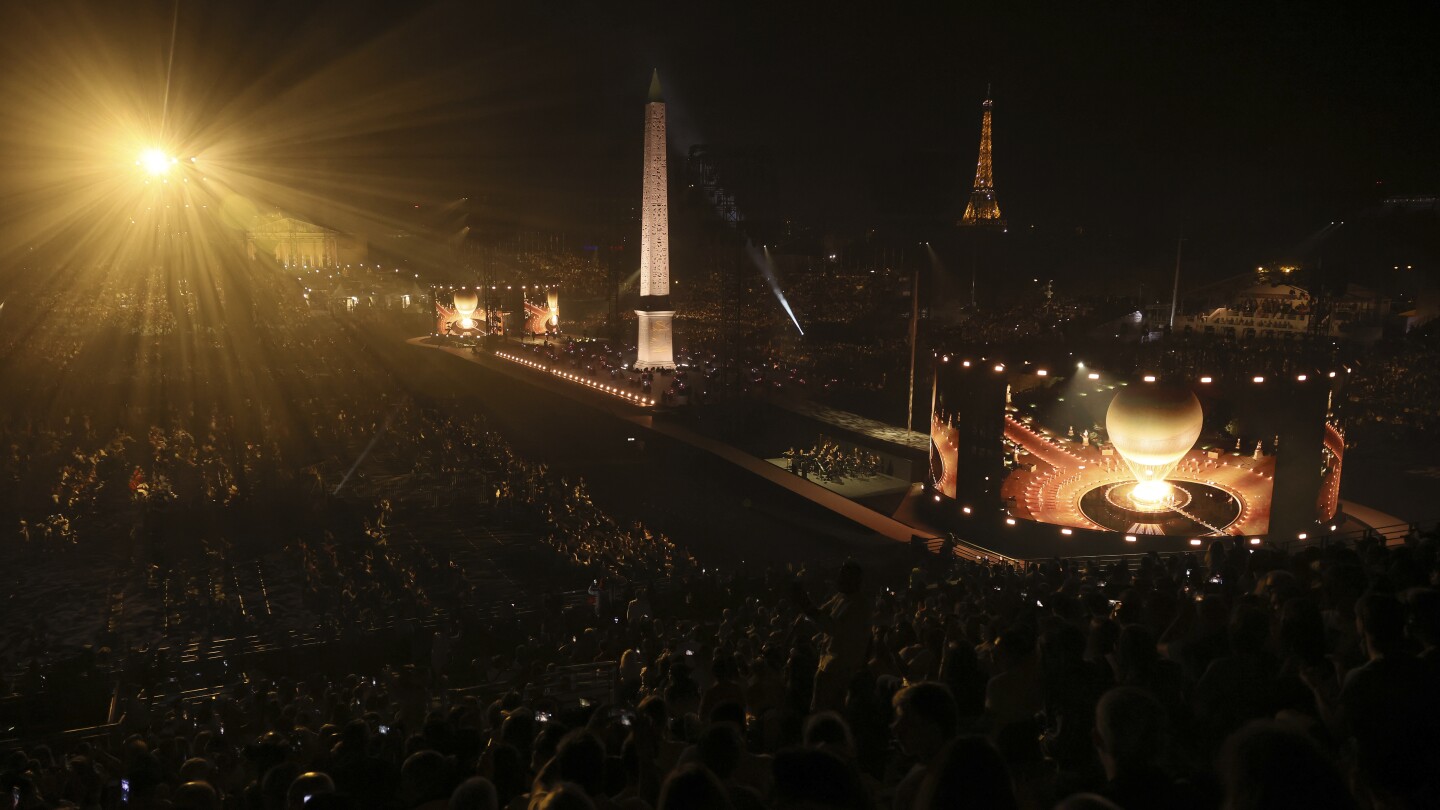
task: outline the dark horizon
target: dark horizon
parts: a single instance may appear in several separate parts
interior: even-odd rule
[[[1184,233],[1197,257],[1213,253],[1217,267],[1238,267],[1277,256],[1325,226],[1393,194],[1439,192],[1440,70],[1426,52],[1440,9],[1395,2],[1357,12],[1338,2],[1302,7],[1270,2],[1230,16],[1175,9],[1073,6],[1038,15],[1007,9],[969,9],[938,17],[906,8],[802,3],[779,8],[740,5],[680,10],[658,3],[604,10],[577,2],[490,10],[444,0],[416,5],[318,3],[304,8],[266,0],[240,7],[179,4],[169,121],[197,136],[213,133],[215,120],[245,113],[241,136],[258,171],[384,222],[415,203],[427,206],[465,196],[488,201],[516,227],[559,231],[592,227],[584,212],[638,197],[640,113],[651,68],[659,68],[669,104],[672,188],[678,185],[689,145],[762,149],[776,166],[773,198],[751,201],[751,218],[787,219],[822,232],[928,232],[958,218],[972,183],[982,99],[993,86],[995,178],[999,203],[1014,232],[1032,228],[1055,239],[1082,233],[1119,244],[1140,263],[1160,262]],[[172,4],[155,0],[135,10],[59,5],[8,9],[0,45],[14,68],[5,83],[4,192],[14,204],[45,204],[47,177],[38,168],[56,149],[34,137],[60,100],[34,88],[98,71],[130,92],[123,104],[155,123],[162,103]],[[9,227],[6,255],[33,235]]]

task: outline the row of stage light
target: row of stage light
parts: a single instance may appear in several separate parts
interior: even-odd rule
[[[1090,371],[1085,374],[1089,380],[1098,382],[1101,378],[1101,373],[1094,371]],[[1051,373],[1046,369],[1040,368],[1030,372],[1040,377],[1048,377]],[[1157,381],[1157,376],[1152,374],[1145,374],[1142,378],[1145,383],[1153,383]],[[1207,375],[1198,377],[1198,382],[1202,384],[1209,384],[1213,382],[1213,377]],[[1003,373],[1007,367],[1002,363],[993,365],[993,371],[997,373]],[[1266,382],[1266,376],[1254,376],[1250,381],[1256,384],[1260,384]],[[1294,378],[1298,382],[1305,382],[1309,379],[1307,374],[1299,374]],[[973,367],[972,360],[961,360],[961,366],[965,368]],[[939,357],[943,363],[951,362],[951,356],[947,354]],[[1078,362],[1076,371],[1082,371],[1086,369],[1084,362]],[[1328,378],[1337,378],[1337,371],[1328,371]],[[1346,367],[1346,372],[1350,373],[1350,368]],[[1025,365],[1029,365],[1028,360]]]
[[[541,371],[547,372],[559,378],[578,383],[598,391],[612,395],[636,405],[645,406],[652,406],[656,404],[654,398],[647,398],[624,390],[618,386],[606,385],[589,379],[580,375],[550,367],[532,360],[505,352],[495,352],[495,356]]]
[[[1074,535],[1074,529],[1070,527],[1057,527],[1060,535],[1065,538]],[[1018,525],[1020,521],[1013,517],[1007,516],[1004,521],[1007,526],[1013,527]],[[1204,541],[1200,538],[1189,538],[1188,545],[1196,547],[1202,546]],[[1262,542],[1262,537],[1250,537],[1248,543],[1253,546],[1259,546]],[[1124,541],[1134,544],[1138,539],[1136,535],[1125,534]],[[1302,542],[1310,538],[1307,532],[1301,532],[1297,534],[1296,539]],[[1218,540],[1236,536],[1234,535],[1206,535],[1213,540]],[[966,516],[970,515],[974,512],[969,506],[962,507],[962,511]],[[1328,526],[1330,533],[1336,532],[1338,527],[1335,523]],[[1047,525],[1037,521],[1024,521],[1033,525]],[[935,495],[936,502],[941,501],[941,496]],[[1157,538],[1166,537],[1169,535],[1153,535]],[[1104,532],[1104,530],[1084,530],[1087,531]]]

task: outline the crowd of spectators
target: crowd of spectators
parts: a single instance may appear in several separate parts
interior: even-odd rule
[[[1440,329],[1433,323],[1410,335],[1383,340],[1373,351],[1357,359],[1347,392],[1350,423],[1377,431],[1385,438],[1404,442],[1419,439],[1432,442],[1440,433]]]
[[[1440,804],[1440,595],[1440,537],[1415,533],[1391,548],[1374,539],[1287,550],[1215,541],[1206,552],[1101,564],[1067,559],[1016,567],[918,553],[898,571],[821,561],[799,567],[716,569],[645,526],[616,519],[591,500],[586,487],[516,454],[480,415],[460,415],[442,399],[383,394],[384,365],[328,322],[288,307],[264,315],[267,346],[294,366],[228,410],[195,394],[194,402],[138,424],[99,425],[96,409],[70,408],[6,423],[4,470],[21,556],[69,554],[101,543],[112,523],[276,510],[289,535],[264,537],[294,577],[298,599],[239,614],[223,589],[187,587],[164,612],[178,637],[249,631],[266,638],[288,623],[329,627],[324,665],[285,668],[283,651],[187,698],[144,681],[126,694],[119,725],[89,739],[20,734],[0,760],[0,789],[10,790],[13,810],[416,810],[512,808],[865,808],[1232,807],[1422,808]],[[416,540],[407,509],[464,505],[469,531],[516,526],[539,568],[501,596],[439,536]],[[232,561],[245,553],[223,528],[193,545]],[[397,622],[409,643],[367,655],[385,621]],[[1198,345],[1175,368],[1224,360],[1211,344]],[[601,672],[603,690],[578,697],[578,672]],[[998,315],[975,322],[976,339],[1005,328]]]
[[[1366,540],[1293,553],[1215,541],[1206,553],[1102,565],[1059,561],[1019,569],[925,558],[904,581],[888,582],[850,562],[834,570],[688,571],[663,590],[643,588],[578,606],[546,608],[512,652],[478,663],[492,690],[449,689],[451,636],[440,632],[408,659],[346,676],[252,677],[201,701],[133,702],[112,742],[29,744],[4,759],[4,785],[18,791],[20,807],[304,808],[525,807],[789,808],[1094,807],[1429,807],[1436,800],[1440,701],[1434,693],[1440,625],[1436,536],[1415,536],[1398,548]],[[565,700],[563,685],[540,689],[537,663],[615,662],[606,695],[588,702]]]

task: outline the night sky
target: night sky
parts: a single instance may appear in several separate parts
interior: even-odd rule
[[[1440,61],[1433,56],[1440,6],[1434,3],[1259,2],[1232,12],[1149,3],[971,4],[937,14],[943,4],[543,2],[531,3],[189,2],[181,2],[171,102],[199,129],[208,116],[255,109],[245,125],[258,133],[282,123],[304,122],[303,134],[268,137],[252,157],[270,169],[377,207],[474,195],[537,227],[583,227],[578,210],[638,196],[641,116],[649,70],[659,67],[669,104],[673,166],[691,143],[764,147],[775,157],[776,192],[766,212],[822,229],[925,228],[956,218],[973,178],[981,103],[988,83],[995,89],[995,174],[1000,204],[1013,227],[1068,233],[1079,227],[1152,250],[1173,250],[1175,234],[1252,253],[1277,250],[1388,194],[1440,191]],[[137,107],[160,108],[172,3],[8,4],[0,19],[6,65],[3,158],[9,194],[35,181],[26,123],[46,111],[14,91],[62,59],[104,53],[104,74],[124,80]]]

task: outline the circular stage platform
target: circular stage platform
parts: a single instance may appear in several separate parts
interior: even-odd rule
[[[1237,520],[1243,510],[1237,494],[1198,481],[1168,481],[1169,491],[1165,497],[1152,503],[1132,499],[1131,494],[1137,485],[1134,481],[1099,485],[1081,495],[1079,506],[1083,515],[1092,522],[1111,530],[1130,534],[1195,535],[1222,533]]]

